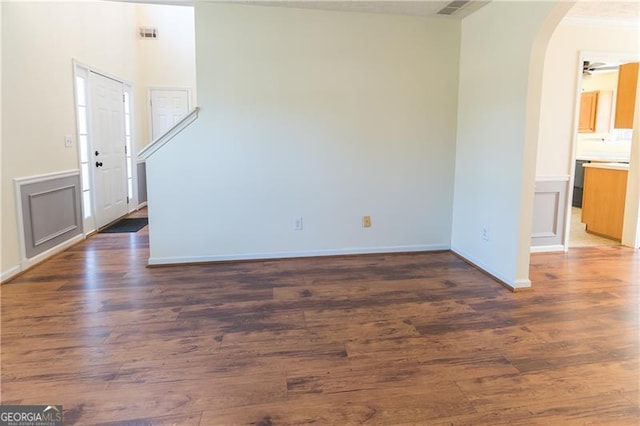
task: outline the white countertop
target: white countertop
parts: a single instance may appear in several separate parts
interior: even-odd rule
[[[581,155],[577,155],[576,158],[578,160],[590,161],[609,162],[629,162],[629,155],[623,156],[625,155],[612,155],[590,154],[585,154]]]
[[[594,163],[587,163],[583,164],[583,167],[588,168],[598,168],[602,169],[621,170],[628,170],[629,168],[629,164],[627,163],[622,163],[614,162],[602,163],[596,162]]]

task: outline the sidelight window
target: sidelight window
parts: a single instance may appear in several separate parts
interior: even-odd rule
[[[82,193],[82,201],[84,216],[85,220],[92,217],[92,202],[91,185],[89,165],[89,153],[88,130],[89,126],[88,119],[88,101],[87,97],[88,89],[88,77],[85,70],[77,68],[75,82],[76,97],[77,117],[77,128],[81,175]]]
[[[125,132],[126,167],[127,175],[127,193],[129,202],[133,204],[133,161],[132,136],[131,127],[132,129],[131,110],[131,86],[125,86],[124,95],[124,110]]]

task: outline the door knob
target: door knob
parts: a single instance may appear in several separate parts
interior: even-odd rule
[[[96,157],[97,155],[98,157],[99,153],[96,149],[95,154]]]
[[[102,167],[103,165],[103,163],[101,162],[96,161],[96,167]]]

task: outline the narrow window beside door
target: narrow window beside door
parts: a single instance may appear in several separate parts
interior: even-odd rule
[[[91,183],[89,169],[88,117],[87,108],[87,80],[85,75],[76,75],[76,86],[78,141],[80,158],[80,162],[82,186],[82,191],[84,219],[91,218],[93,214],[92,209],[92,204]]]
[[[127,194],[129,205],[130,203],[129,209],[131,212],[133,204],[133,158],[131,130],[131,97],[129,92],[129,88],[126,88],[124,94],[125,137],[126,162],[127,176]]]

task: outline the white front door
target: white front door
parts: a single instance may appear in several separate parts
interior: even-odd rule
[[[185,116],[189,111],[189,93],[187,89],[150,89],[150,95],[152,130],[152,140],[156,139],[172,127]]]
[[[125,140],[124,113],[124,89],[122,83],[93,72],[89,76],[91,103],[91,139],[90,166],[93,170],[95,189],[95,206],[96,226],[100,228],[127,214],[128,210]]]

